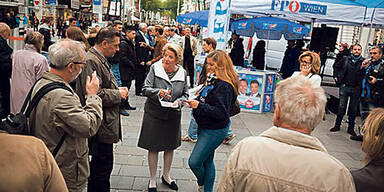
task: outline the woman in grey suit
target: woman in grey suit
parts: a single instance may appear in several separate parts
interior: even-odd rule
[[[187,80],[187,76],[185,70],[180,66],[182,50],[178,45],[169,43],[165,45],[163,53],[163,59],[153,64],[146,78],[143,89],[143,93],[147,98],[144,109],[144,115],[138,146],[148,150],[148,160],[150,175],[150,180],[148,186],[148,192],[157,191],[156,176],[158,157],[158,152],[164,151],[164,161],[162,183],[174,190],[178,190],[176,183],[170,178],[169,173],[173,157],[173,151],[181,145],[180,137],[181,135],[181,102],[188,98],[187,89],[188,91]]]

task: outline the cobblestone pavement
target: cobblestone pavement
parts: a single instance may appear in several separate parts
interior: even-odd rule
[[[112,191],[146,191],[149,178],[149,174],[147,158],[147,151],[137,147],[138,138],[143,117],[145,97],[139,97],[134,95],[130,97],[130,103],[137,108],[135,111],[130,111],[130,117],[122,117],[123,135],[123,141],[115,145],[115,156],[114,167],[111,178],[111,183]],[[361,167],[361,162],[364,157],[364,155],[360,148],[361,143],[349,140],[349,136],[346,132],[346,124],[343,123],[341,132],[333,133],[328,131],[334,124],[336,116],[332,114],[327,114],[325,120],[317,127],[313,133],[326,147],[329,153],[338,159],[350,169],[357,169]],[[262,114],[243,112],[232,118],[232,128],[237,137],[231,141],[231,145],[221,145],[216,151],[215,157],[216,173],[216,183],[220,177],[222,171],[231,150],[238,142],[246,137],[258,135],[265,130],[272,126],[272,120],[273,114]],[[186,192],[197,191],[197,186],[196,179],[193,174],[188,165],[188,158],[195,144],[187,142],[182,142],[182,145],[175,152],[171,172],[171,176],[178,183],[179,191]],[[162,154],[160,152],[157,176],[158,191],[172,191],[167,188],[161,183],[162,167]],[[188,128],[191,110],[189,109],[183,109],[182,118],[182,136],[186,133]]]

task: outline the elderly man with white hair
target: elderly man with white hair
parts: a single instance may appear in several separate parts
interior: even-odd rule
[[[63,89],[55,89],[45,94],[32,112],[29,119],[29,125],[35,136],[43,140],[48,149],[52,152],[61,144],[61,146],[58,150],[55,159],[63,175],[68,188],[70,192],[82,191],[86,188],[89,174],[90,174],[88,152],[88,138],[93,136],[97,133],[103,117],[102,104],[102,100],[97,94],[99,90],[99,80],[95,73],[87,77],[86,86],[86,101],[85,106],[81,104],[79,96],[70,87],[69,83],[76,79],[81,72],[84,65],[84,58],[85,52],[80,42],[66,39],[67,40],[60,40],[49,47],[49,53],[51,60],[51,67],[50,72],[45,72],[33,88],[32,97],[44,86],[53,82],[58,82],[72,90],[70,91]]]
[[[278,85],[275,94],[275,111],[273,119],[274,126],[264,132],[258,136],[249,137],[239,142],[233,150],[223,171],[221,179],[218,187],[220,192],[229,191],[266,191],[271,192],[276,191],[332,191],[337,192],[341,191],[346,192],[355,191],[353,179],[349,171],[340,161],[328,154],[325,148],[317,138],[310,135],[317,125],[318,126],[322,119],[324,112],[326,101],[326,97],[323,89],[317,85],[313,85],[305,76],[297,76],[281,81]]]
[[[139,23],[139,29],[136,34],[135,39],[135,46],[137,61],[138,61],[136,65],[135,72],[135,91],[136,95],[142,95],[142,88],[144,84],[145,76],[147,70],[147,66],[144,64],[146,63],[152,59],[150,55],[150,48],[146,46],[144,46],[144,43],[148,45],[150,44],[148,39],[146,36],[146,34],[148,30],[147,24],[143,23]]]

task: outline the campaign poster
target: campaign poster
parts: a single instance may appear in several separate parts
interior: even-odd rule
[[[266,77],[266,82],[265,89],[264,93],[273,93],[275,88],[275,84],[276,76],[275,74],[267,74]]]
[[[262,112],[272,112],[273,98],[273,94],[264,94],[263,105],[263,107]]]
[[[204,64],[204,63],[206,56],[207,55],[202,55],[200,56],[195,58],[195,63],[194,78],[195,76],[194,81],[194,87],[196,87],[197,86],[200,79],[200,78]]]
[[[247,110],[260,111],[261,97],[263,81],[263,75],[248,74],[240,73],[239,74],[239,88],[238,103],[239,101],[240,108]]]

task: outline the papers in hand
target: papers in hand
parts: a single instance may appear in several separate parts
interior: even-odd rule
[[[177,108],[179,107],[177,103],[178,102],[173,102],[161,101],[160,99],[160,103],[162,107]]]
[[[189,97],[188,100],[191,100],[196,99],[199,94],[199,93],[201,90],[203,86],[203,84],[202,84],[198,86],[197,86],[194,88],[188,90]]]

